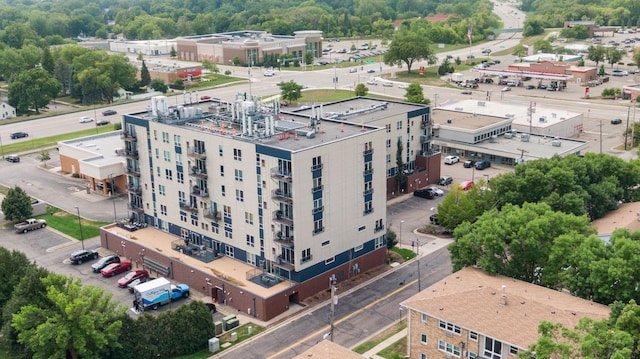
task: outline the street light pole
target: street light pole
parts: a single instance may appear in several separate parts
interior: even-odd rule
[[[402,224],[406,221],[402,220],[400,222],[400,233],[399,237],[400,241],[399,242],[401,246],[402,244]]]
[[[80,239],[83,251],[85,249],[84,246],[84,241],[83,234],[82,230],[80,213],[79,208],[78,206],[74,206],[77,212],[78,222],[80,233]]]
[[[115,188],[114,175],[110,173],[109,177],[111,185],[111,194],[113,201],[114,222],[115,225],[117,222],[117,218],[115,196],[115,192],[116,194]]]
[[[337,298],[335,297],[336,289],[335,285],[336,283],[336,279],[333,275],[329,278],[329,282],[331,291],[331,304],[330,311],[331,309],[330,318],[330,340],[332,343],[334,339],[333,335],[334,331],[335,305],[337,304]]]

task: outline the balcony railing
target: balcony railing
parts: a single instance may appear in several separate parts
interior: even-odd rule
[[[374,232],[378,232],[384,230],[385,226],[383,225],[379,225],[381,226],[377,226],[374,228]]]
[[[313,187],[312,189],[312,193],[316,193],[322,191],[323,189],[323,185],[319,185],[321,186]]]
[[[323,168],[323,164],[321,162],[320,164],[312,165],[311,167],[311,171],[317,171],[322,169]]]
[[[294,265],[293,263],[294,259],[293,259],[290,261],[286,259],[282,256],[278,256],[277,258],[278,262],[278,265],[286,269],[292,270],[293,268],[294,270]]]
[[[373,154],[373,149],[367,149],[363,151],[363,156],[367,156]]]
[[[201,188],[197,186],[194,186],[192,189],[191,194],[195,196],[202,197],[208,197],[209,195],[208,189],[206,188]]]
[[[140,186],[136,186],[130,185],[127,188],[128,192],[134,193],[136,194],[140,194],[141,192],[142,191]]]
[[[219,211],[215,210],[209,210],[204,213],[204,217],[211,220],[217,221],[221,219],[221,215]]]
[[[195,177],[202,178],[206,178],[208,177],[206,168],[204,168],[192,167],[191,171],[191,175]]]
[[[292,216],[285,216],[285,215],[282,211],[278,210],[273,212],[273,220],[277,222],[289,225],[293,225],[293,220]]]
[[[300,264],[303,264],[312,260],[313,259],[313,255],[308,255],[310,256],[306,256],[300,259]]]
[[[318,213],[323,212],[324,208],[324,206],[320,206],[320,207],[313,208],[312,210],[312,214],[314,214],[314,215]]]
[[[192,149],[189,150],[187,156],[193,158],[201,159],[205,159],[206,157],[206,151],[203,149],[199,149],[197,150],[192,148]]]
[[[363,215],[367,215],[373,213],[374,209],[373,211],[373,208],[369,208],[371,209],[366,209],[363,211]]]
[[[363,171],[363,175],[365,176],[372,175],[373,173],[373,169],[367,169]]]
[[[373,188],[369,188],[371,189],[367,189],[363,191],[363,195],[366,195],[364,196],[368,195],[373,194],[374,190]]]
[[[285,169],[281,168],[272,168],[271,171],[271,176],[274,178],[286,179],[291,180],[292,174],[291,172]]]
[[[126,174],[138,177],[140,176],[140,170],[137,168],[131,166],[127,166],[125,170],[126,172]]]
[[[291,248],[293,248],[294,244],[294,240],[293,236],[289,235],[288,236],[286,235],[282,232],[276,232],[274,235],[274,240],[275,242]]]
[[[144,209],[143,209],[141,204],[133,202],[131,202],[127,204],[127,207],[128,209],[137,213],[141,213],[144,212]]]
[[[191,212],[196,212],[197,210],[197,206],[195,203],[191,204],[184,202],[180,202],[179,207],[180,205],[180,209]]]
[[[134,133],[127,131],[122,131],[121,135],[121,139],[125,140],[126,141],[137,141],[137,135]]]
[[[139,155],[137,150],[125,150],[124,156],[130,158],[138,159]]]
[[[277,200],[282,201],[289,203],[293,202],[292,201],[292,195],[290,192],[286,192],[279,189],[277,189],[272,191],[272,198]]]

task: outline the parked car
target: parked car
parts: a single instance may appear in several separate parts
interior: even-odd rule
[[[266,77],[272,77],[276,74],[274,73],[276,72],[269,70],[265,72],[264,75]]]
[[[18,131],[19,132],[14,132],[10,133],[10,138],[12,139],[16,139],[21,138],[28,137],[28,134],[26,132]]]
[[[122,261],[121,260],[119,256],[114,254],[115,255],[110,255],[103,257],[97,262],[91,265],[93,272],[97,273],[99,272],[107,266],[114,263],[118,263]]]
[[[156,279],[157,278],[151,277],[142,277],[132,281],[128,286],[127,284],[127,288],[131,294],[132,293],[134,292],[134,287],[140,284]]]
[[[357,72],[357,68],[355,67],[353,67],[349,69],[349,73],[355,73]]]
[[[617,125],[622,123],[622,120],[619,118],[615,118],[611,120],[611,124]]]
[[[480,160],[482,161],[477,161],[475,164],[475,169],[479,170],[483,170],[486,168],[492,167],[491,166],[491,162],[487,160]]]
[[[107,109],[108,110],[104,110],[102,113],[103,116],[107,116],[116,115],[117,113],[117,111],[111,109]]]
[[[47,224],[46,220],[42,219],[38,219],[30,218],[32,219],[27,219],[26,221],[15,224],[14,227],[17,233],[26,233],[30,231],[39,229],[43,228],[47,226]]]
[[[506,92],[511,91],[511,88],[507,86],[508,87],[503,87],[501,90],[501,92]]]
[[[110,277],[124,272],[129,270],[133,267],[132,266],[130,262],[117,262],[119,263],[114,263],[110,264],[101,270],[101,274],[105,277]]]
[[[367,80],[366,83],[366,84],[371,85],[376,85],[378,84],[376,80],[374,79],[369,79],[371,80]]]
[[[200,100],[203,101],[207,101],[211,99],[211,96],[205,95],[204,95],[200,97]]]
[[[97,259],[99,256],[97,252],[93,250],[83,249],[85,250],[80,250],[73,252],[70,256],[70,260],[72,264],[81,264],[84,262]]]
[[[371,69],[367,70],[367,73],[375,73],[375,70],[374,69]]]
[[[93,122],[94,120],[93,118],[85,116],[81,116],[79,122],[82,123],[86,123]]]
[[[461,94],[470,95],[472,94],[472,91],[470,90],[463,90],[461,93]]]
[[[454,164],[458,162],[459,162],[460,158],[457,156],[448,156],[444,158],[444,163],[449,165]]]
[[[464,180],[460,185],[460,189],[464,190],[464,191],[468,190],[472,188],[474,184],[474,182],[470,180]]]
[[[383,82],[383,87],[393,87],[393,83],[391,82]]]
[[[410,86],[409,85],[408,83],[402,83],[398,85],[398,88],[401,89],[406,89]]]
[[[475,164],[475,160],[467,160],[463,163],[463,167],[468,168],[470,168],[474,166]]]
[[[20,162],[20,158],[19,155],[15,154],[11,154],[7,156],[6,155],[6,160],[10,162],[17,163],[15,162]]]
[[[419,189],[415,191],[413,193],[415,197],[425,198],[428,199],[432,199],[435,197],[434,193],[430,191],[425,188],[426,189]]]
[[[105,119],[101,120],[100,120],[96,122],[96,126],[105,126],[109,124],[110,122],[107,120],[103,120]]]
[[[126,288],[128,284],[137,279],[145,277],[148,277],[149,275],[148,271],[142,269],[140,270],[134,270],[130,272],[123,277],[118,280],[118,286],[122,288]]]
[[[451,184],[453,181],[452,177],[450,176],[442,176],[438,181],[438,185],[446,186],[447,185]]]
[[[535,86],[533,85],[527,85],[526,88],[528,90],[535,89]]]
[[[435,195],[433,196],[442,196],[444,195],[444,191],[436,187],[432,186],[431,187],[427,187],[424,189],[431,192]]]

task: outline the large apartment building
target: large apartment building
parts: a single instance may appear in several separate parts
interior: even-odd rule
[[[113,248],[164,274],[202,289],[212,297],[227,302],[234,287],[237,291],[231,304],[241,310],[254,307],[253,314],[267,320],[285,310],[289,302],[296,302],[326,288],[331,277],[340,281],[384,263],[386,255],[386,183],[390,158],[395,158],[395,145],[390,147],[388,139],[400,137],[410,153],[421,146],[420,133],[428,130],[429,110],[426,106],[361,98],[335,104],[332,112],[319,107],[281,114],[278,106],[266,107],[240,96],[233,102],[212,101],[188,105],[170,106],[166,97],[153,97],[150,111],[124,115],[122,138],[124,142],[125,172],[128,179],[129,224],[144,223],[156,235],[129,235],[105,228],[102,238],[104,247]],[[233,281],[228,278],[235,269],[216,268],[223,257],[250,267]],[[179,269],[188,261],[181,257],[190,254],[206,264],[204,268]],[[159,250],[161,238],[168,235],[174,239],[173,253]],[[270,306],[268,301],[281,299],[275,292],[283,292],[287,304]],[[254,294],[252,302],[241,302],[247,292]],[[142,248],[143,237],[158,239]]]

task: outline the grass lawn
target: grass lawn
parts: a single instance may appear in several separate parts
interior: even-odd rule
[[[82,219],[80,221],[82,229],[82,237],[80,233],[80,227],[78,223],[78,218],[76,213],[69,213],[55,207],[49,206],[49,208],[53,214],[48,213],[35,217],[37,218],[46,220],[48,226],[79,240],[82,238],[86,239],[95,237],[99,235],[99,227],[112,223],[110,222],[101,222]]]
[[[404,337],[378,353],[378,355],[384,358],[389,359],[403,359],[407,357],[407,339],[408,338]]]
[[[363,343],[354,349],[355,353],[363,354],[388,338],[399,332],[407,327],[406,319],[394,325],[379,333],[369,340]]]
[[[417,254],[413,251],[409,249],[395,247],[391,250],[397,253],[402,256],[405,260],[408,260],[414,258],[416,255]]]
[[[264,331],[266,329],[251,323],[249,323],[229,331],[219,337],[221,349],[216,354],[221,352],[226,349],[221,347],[225,343],[232,343],[232,345],[228,347],[229,348],[242,342]],[[176,357],[175,359],[204,359],[214,355],[207,349],[191,354],[183,356]],[[235,342],[231,342],[231,333],[237,333],[237,339]],[[252,332],[250,335],[247,331],[250,326],[252,328]]]

